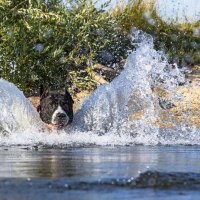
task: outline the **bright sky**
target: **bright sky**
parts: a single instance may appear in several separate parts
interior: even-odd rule
[[[158,6],[160,9],[160,13],[163,17],[168,18],[174,18],[177,16],[183,19],[183,15],[184,16],[188,17],[189,20],[200,20],[200,0],[157,0]]]
[[[177,16],[181,19],[183,19],[183,16],[187,16],[189,20],[193,20],[200,19],[200,0],[156,0],[159,10],[160,15],[164,17],[165,19],[172,18],[176,18]],[[115,5],[121,0],[111,0],[111,7],[115,7]],[[107,1],[105,0],[98,0],[97,6],[98,5],[99,5]],[[123,0],[126,2],[129,0]]]
[[[158,6],[158,10],[161,16],[163,16],[164,19],[174,19],[177,17],[182,20],[184,20],[184,16],[185,16],[190,20],[194,21],[195,20],[200,20],[200,0],[156,0]],[[111,0],[110,8],[114,8],[118,2],[128,2],[128,0]],[[96,2],[97,7],[104,3],[108,1],[109,0],[90,0]],[[66,0],[63,0],[63,2],[66,2]]]

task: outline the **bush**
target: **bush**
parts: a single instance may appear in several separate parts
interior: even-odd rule
[[[128,36],[132,27],[136,27],[154,36],[155,48],[165,50],[172,62],[176,62],[180,65],[200,64],[200,21],[192,23],[188,22],[179,24],[175,21],[165,22],[157,13],[154,0],[147,4],[145,0],[130,0],[127,6],[121,4],[113,11],[106,11],[108,4],[106,4],[97,10],[92,2],[88,0],[74,0],[70,1],[70,8],[63,4],[61,0],[2,0],[0,2],[0,77],[4,78],[18,85],[25,93],[29,94],[36,91],[41,83],[49,86],[53,89],[62,89],[71,78],[71,83],[70,87],[72,91],[79,90],[92,90],[98,85],[93,78],[93,64],[97,62],[106,65],[111,65],[127,57],[127,51],[133,49]]]
[[[26,0],[22,1],[18,0],[1,0],[0,5],[0,76],[14,83],[27,93],[34,91],[42,84],[50,85],[54,89],[63,88],[66,84],[66,80],[71,75],[75,81],[72,80],[72,88],[80,87],[79,89],[86,88],[91,89],[97,86],[92,79],[90,74],[92,70],[92,66],[86,63],[100,62],[104,64],[108,62],[117,62],[122,58],[126,57],[127,49],[131,48],[130,42],[124,33],[120,32],[116,19],[109,12],[105,12],[103,7],[98,11],[94,6],[94,4],[86,0],[75,1],[69,9],[63,4],[61,0],[43,0],[39,1],[35,0],[30,1]],[[104,55],[109,55],[111,59],[106,60]]]

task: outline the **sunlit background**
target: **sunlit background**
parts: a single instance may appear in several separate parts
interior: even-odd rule
[[[156,0],[156,1],[158,8],[159,13],[165,20],[172,19],[176,19],[178,16],[178,18],[180,21],[184,21],[186,16],[188,20],[193,21],[197,20],[199,18],[200,14],[200,1],[198,0]],[[109,7],[110,9],[115,8],[115,6],[119,3],[125,3],[125,4],[129,1],[127,0],[111,0]],[[96,1],[97,8],[98,7],[104,3],[108,1],[106,0],[100,0]],[[63,0],[64,2],[67,0]]]
[[[193,21],[198,19],[200,15],[200,1],[198,0],[156,0],[159,12],[160,15],[163,16],[164,19],[174,19],[178,16],[179,20],[184,20],[186,16],[188,19]],[[119,2],[123,2],[127,3],[129,1],[127,0],[122,1],[118,0],[111,0],[110,8],[114,8]],[[97,2],[97,4],[98,6],[107,1],[108,0],[101,0]]]

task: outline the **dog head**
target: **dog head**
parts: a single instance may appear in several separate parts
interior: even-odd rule
[[[74,102],[71,96],[67,90],[63,93],[46,90],[41,86],[40,91],[40,103],[39,110],[40,116],[42,120],[43,121],[48,124],[50,124],[59,128],[62,128],[66,126],[73,121],[73,104]]]

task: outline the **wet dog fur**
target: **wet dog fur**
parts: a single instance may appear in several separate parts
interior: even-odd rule
[[[73,121],[73,104],[74,102],[70,94],[66,88],[65,92],[54,91],[50,91],[42,86],[41,85],[40,92],[40,104],[38,108],[38,111],[43,122],[44,122],[49,125],[53,126],[60,129],[65,127]]]

